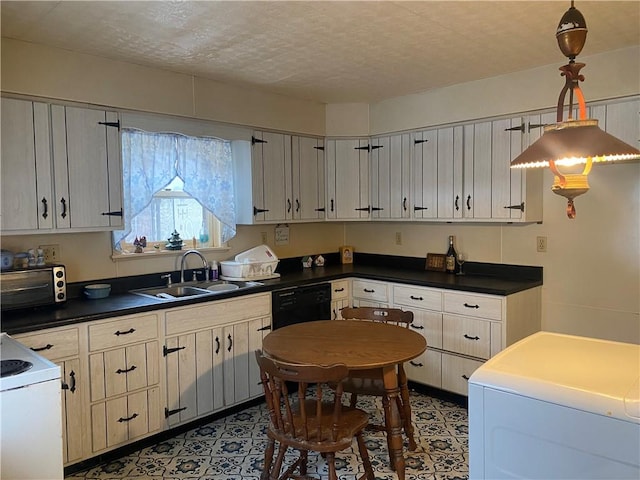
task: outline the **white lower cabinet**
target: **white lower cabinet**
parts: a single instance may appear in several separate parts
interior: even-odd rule
[[[389,292],[389,285],[385,282],[361,279],[354,279],[352,282],[352,289],[353,307],[360,307],[367,306],[376,307],[388,307],[390,295]]]
[[[541,325],[541,288],[538,287],[506,296],[491,295],[408,285],[392,284],[392,306],[414,312],[414,320],[410,328],[420,332],[426,339],[428,348],[422,355],[408,362],[405,367],[409,380],[432,386],[463,395],[467,395],[467,382],[472,373],[485,361],[509,345],[539,330]]]
[[[132,315],[88,323],[88,346],[90,397],[91,451],[95,454],[128,443],[160,431],[162,427],[160,403],[159,346],[159,314],[155,313]]]
[[[165,344],[163,350],[166,373],[167,398],[164,413],[169,427],[200,417],[262,395],[259,372],[254,356],[254,351],[261,348],[263,337],[271,330],[271,298],[269,293],[250,295],[244,297],[170,309],[165,313]]]
[[[14,336],[18,341],[60,366],[62,382],[62,417],[63,457],[64,465],[75,463],[84,458],[83,439],[88,432],[88,428],[84,421],[85,403],[83,395],[87,385],[83,383],[80,355],[80,343],[81,329],[77,327],[62,327]]]
[[[342,319],[340,311],[341,309],[349,306],[350,295],[349,280],[340,280],[331,282],[331,319],[335,320],[338,319]]]

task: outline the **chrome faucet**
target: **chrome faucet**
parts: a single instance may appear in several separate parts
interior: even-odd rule
[[[192,249],[184,252],[181,259],[180,282],[184,284],[184,270],[185,266],[186,258],[189,254],[194,254],[200,257],[203,263],[205,273],[207,272],[208,266],[207,262],[204,256],[197,250]]]

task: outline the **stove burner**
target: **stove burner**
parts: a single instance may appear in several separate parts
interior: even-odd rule
[[[0,377],[3,377],[15,375],[22,373],[30,369],[33,365],[31,362],[17,359],[11,359],[7,360],[0,360]]]

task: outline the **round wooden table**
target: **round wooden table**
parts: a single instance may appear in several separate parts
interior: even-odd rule
[[[424,352],[427,346],[426,341],[422,335],[407,328],[385,323],[351,320],[324,320],[295,324],[278,329],[268,334],[263,340],[263,352],[273,358],[292,363],[327,365],[343,363],[351,370],[382,369],[385,388],[389,400],[390,410],[386,419],[388,442],[391,465],[395,470],[400,480],[405,479],[405,462],[402,450],[401,421],[395,398],[399,395],[397,365],[412,359]]]

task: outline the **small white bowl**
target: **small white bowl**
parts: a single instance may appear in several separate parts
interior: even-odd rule
[[[93,284],[85,286],[84,292],[88,299],[99,299],[108,297],[110,293],[111,289],[111,284]]]

